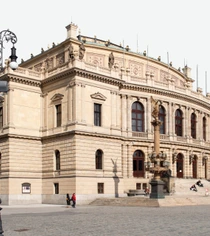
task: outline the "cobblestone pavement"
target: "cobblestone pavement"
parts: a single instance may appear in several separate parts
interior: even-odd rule
[[[67,208],[64,206],[46,206],[29,206],[20,208],[16,207],[3,207],[2,214],[2,221],[4,232],[4,236],[36,236],[34,235],[43,236],[96,236],[148,236],[152,235],[159,236],[176,236],[180,235],[189,236],[210,236],[210,206],[191,206],[169,207],[134,207],[86,206],[79,206],[76,208]]]

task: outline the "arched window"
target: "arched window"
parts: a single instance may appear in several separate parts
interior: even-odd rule
[[[196,117],[195,113],[192,113],[191,116],[191,137],[195,139],[196,139]]]
[[[165,134],[165,118],[166,114],[165,116],[165,110],[163,106],[160,106],[159,109],[159,119],[162,123],[160,127],[160,134]]]
[[[132,105],[132,131],[143,132],[144,132],[144,108],[142,104],[138,102],[134,102]]]
[[[206,128],[207,124],[206,119],[207,118],[203,117],[203,138],[205,142],[206,140]]]
[[[102,169],[102,160],[103,152],[101,150],[97,150],[95,154],[95,161],[96,169]]]
[[[136,177],[144,177],[144,153],[140,150],[136,150],[133,155],[133,176]]]
[[[55,170],[60,170],[60,152],[57,150],[55,150]]]
[[[182,136],[182,111],[179,109],[177,109],[175,113],[175,132],[177,136]]]

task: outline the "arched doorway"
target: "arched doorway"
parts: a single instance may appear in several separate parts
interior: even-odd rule
[[[136,177],[144,177],[144,153],[140,150],[136,150],[133,155],[133,176]]]
[[[193,176],[191,177],[196,178],[197,178],[197,157],[195,154],[194,157],[192,161],[192,172]]]
[[[207,179],[207,160],[205,158],[204,162],[205,160],[204,164],[205,172],[205,179]]]
[[[177,174],[177,178],[183,178],[183,156],[180,152],[177,156],[176,169]]]

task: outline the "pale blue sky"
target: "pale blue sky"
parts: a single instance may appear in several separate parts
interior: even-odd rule
[[[0,31],[9,29],[16,34],[18,41],[16,45],[17,49],[18,63],[22,58],[25,60],[29,59],[32,52],[35,55],[40,54],[42,46],[46,50],[48,45],[52,45],[52,42],[59,43],[66,39],[66,31],[65,27],[72,22],[78,25],[82,35],[93,37],[95,35],[99,38],[104,40],[108,39],[112,42],[118,44],[124,42],[124,46],[129,45],[132,51],[137,51],[142,52],[148,48],[149,56],[155,58],[161,55],[162,61],[167,62],[167,52],[169,55],[169,61],[172,61],[175,68],[183,67],[185,62],[188,66],[192,68],[192,78],[196,81],[196,68],[198,64],[198,86],[203,88],[204,93],[206,92],[205,85],[205,72],[207,72],[207,80],[210,81],[210,64],[209,60],[210,50],[210,40],[209,25],[210,19],[209,0],[132,0],[128,1],[116,0],[108,0],[104,1],[96,0],[62,0],[58,1],[52,0],[33,1],[29,0],[10,0],[1,2],[0,27]],[[10,55],[11,43],[4,43],[4,59]],[[207,92],[210,92],[210,82],[207,82]],[[197,83],[195,81],[195,88]]]

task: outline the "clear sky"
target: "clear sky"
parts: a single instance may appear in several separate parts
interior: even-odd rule
[[[118,0],[55,0],[9,0],[1,2],[0,27],[0,31],[8,29],[15,33],[18,39],[16,44],[18,60],[19,64],[22,58],[25,60],[29,59],[32,52],[35,55],[39,54],[42,48],[47,49],[54,41],[56,44],[65,40],[67,35],[65,27],[72,22],[76,24],[80,30],[82,35],[93,37],[96,35],[99,39],[109,40],[114,43],[119,44],[124,42],[124,46],[129,46],[133,52],[142,52],[148,49],[148,53],[150,57],[156,58],[160,55],[163,62],[167,63],[169,58],[175,68],[182,67],[186,64],[192,69],[191,77],[195,80],[194,90],[200,86],[205,94],[210,91],[210,63],[209,59],[210,51],[210,35],[209,31],[210,15],[209,0],[132,0],[128,1]],[[4,42],[4,60],[10,55],[11,44]]]

